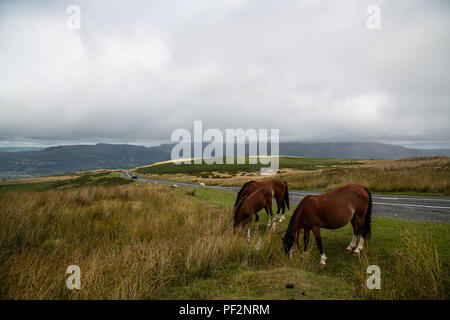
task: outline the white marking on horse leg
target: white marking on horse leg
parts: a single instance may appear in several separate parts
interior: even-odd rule
[[[250,228],[249,226],[247,232],[248,232],[247,239],[248,237],[248,242],[252,241],[251,240],[251,235]]]
[[[362,252],[364,245],[364,239],[365,238],[361,237],[357,248],[355,249],[354,254],[359,255],[360,253],[361,250]]]
[[[327,258],[325,254],[324,253],[321,255],[320,264],[322,265],[326,265],[326,262]]]
[[[358,237],[357,235],[353,235],[353,237],[350,243],[346,249],[347,251],[351,252],[356,246],[357,239]]]
[[[268,216],[268,220],[267,227],[270,227],[271,223],[271,218],[272,217]]]
[[[281,214],[280,222],[284,221],[286,217],[285,218],[285,214],[283,214],[282,216]]]
[[[293,258],[293,246],[289,251],[289,256],[292,261]]]

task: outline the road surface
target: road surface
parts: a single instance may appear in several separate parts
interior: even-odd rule
[[[373,216],[398,217],[412,219],[433,221],[450,222],[450,198],[432,197],[410,196],[376,195],[372,193],[373,205]],[[291,206],[295,207],[305,195],[312,194],[320,194],[313,192],[290,190],[289,194]],[[181,186],[196,187],[202,187],[198,184],[184,183],[150,179],[138,177],[136,180]],[[223,190],[227,190],[237,192],[241,188],[237,187],[206,186],[209,188]],[[130,178],[134,175],[128,171],[124,171],[121,177]]]

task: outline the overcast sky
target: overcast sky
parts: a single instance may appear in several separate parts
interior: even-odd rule
[[[364,1],[216,0],[114,1],[108,0],[36,1],[0,0],[0,146],[111,142],[150,145],[170,140],[171,132],[177,128],[192,129],[194,120],[202,120],[205,128],[279,128],[281,140],[310,142],[359,141],[381,142],[423,147],[450,147],[450,1]],[[77,4],[81,10],[81,30],[72,30],[67,27],[67,6]],[[367,29],[367,7],[374,4],[381,8],[381,30]]]

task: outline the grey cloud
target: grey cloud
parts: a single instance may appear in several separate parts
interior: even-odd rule
[[[107,1],[75,1],[82,11],[82,30],[75,32],[66,29],[66,5],[56,1],[26,2],[1,2],[0,28],[0,141],[31,141],[42,144],[58,141],[79,142],[138,142],[146,144],[170,139],[171,131],[178,127],[191,128],[194,120],[204,120],[204,127],[227,128],[280,128],[281,139],[303,141],[373,141],[409,144],[450,145],[449,42],[450,7],[447,1],[264,1],[249,0],[197,1],[130,1],[119,3]],[[382,29],[375,31],[366,29],[366,8],[372,4],[380,5],[382,15]]]

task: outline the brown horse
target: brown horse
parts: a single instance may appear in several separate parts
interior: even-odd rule
[[[272,220],[275,225],[275,220],[283,221],[286,218],[284,217],[286,205],[289,211],[290,208],[289,205],[289,197],[288,186],[286,182],[277,178],[268,180],[262,181],[250,181],[245,183],[242,187],[238,193],[234,206],[236,207],[242,197],[247,196],[251,194],[256,190],[261,187],[266,187],[272,190],[274,196],[277,204],[277,214],[275,219]],[[259,216],[255,212],[255,222],[259,221]],[[281,208],[282,212],[282,216],[278,217]],[[271,223],[269,215],[269,217],[268,227]],[[269,214],[266,209],[266,213]]]
[[[273,191],[266,187],[261,187],[248,196],[247,195],[242,197],[236,206],[234,210],[234,229],[241,229],[248,228],[248,239],[250,242],[250,228],[252,221],[253,215],[264,208],[271,216],[273,215],[272,210],[272,203]]]
[[[354,254],[359,255],[364,245],[364,241],[370,236],[371,226],[371,217],[372,199],[371,194],[368,189],[362,186],[354,184],[350,184],[334,190],[320,195],[308,195],[301,201],[295,210],[291,218],[285,235],[283,241],[285,251],[292,257],[292,250],[295,243],[300,247],[298,240],[301,229],[304,229],[304,250],[306,250],[309,240],[310,230],[314,234],[321,257],[320,263],[324,266],[327,258],[323,251],[320,233],[320,228],[333,229],[340,228],[351,222],[354,233],[352,240],[346,250],[350,253],[355,247]],[[360,242],[356,248],[356,244],[359,235],[361,235]]]

